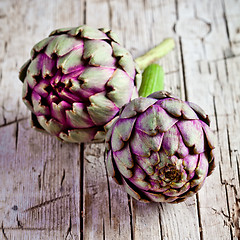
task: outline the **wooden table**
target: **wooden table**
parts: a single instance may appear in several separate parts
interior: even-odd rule
[[[166,240],[185,239],[224,240],[240,238],[239,208],[240,162],[240,29],[240,0],[234,0],[121,0],[41,0],[0,0],[0,183],[0,239],[32,240],[87,239],[94,240],[103,239]],[[216,168],[212,176],[208,178],[204,186],[197,195],[180,204],[174,205],[162,203],[158,204],[144,204],[131,199],[112,179],[108,178],[104,158],[104,144],[65,144],[48,135],[37,132],[30,127],[29,112],[21,99],[22,84],[18,79],[19,68],[29,57],[31,47],[37,42],[45,37],[54,29],[62,27],[75,26],[86,24],[96,27],[110,27],[118,34],[124,46],[136,57],[142,54],[167,37],[174,37],[177,48],[159,62],[164,68],[166,74],[165,81],[165,89],[184,99],[197,103],[210,115],[212,127],[217,136]]]

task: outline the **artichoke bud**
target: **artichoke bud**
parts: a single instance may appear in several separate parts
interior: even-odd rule
[[[211,174],[215,166],[214,155],[214,137],[209,125],[209,119],[202,109],[195,104],[181,100],[164,91],[160,91],[152,94],[146,98],[141,97],[133,100],[124,106],[120,113],[118,118],[114,123],[107,134],[106,142],[108,147],[107,150],[107,164],[109,175],[113,177],[118,183],[123,185],[127,193],[136,199],[145,202],[150,201],[176,203],[181,202],[195,193],[201,188],[207,176]]]
[[[59,29],[52,32],[49,37],[45,38],[34,46],[31,52],[31,58],[22,66],[19,76],[20,80],[24,83],[22,97],[24,102],[32,113],[32,127],[49,133],[64,141],[71,142],[99,142],[104,141],[106,129],[110,127],[110,124],[117,115],[122,106],[134,98],[138,97],[137,91],[140,87],[141,75],[130,53],[119,44],[118,39],[115,33],[108,29],[95,29],[85,25],[74,28],[69,28]]]

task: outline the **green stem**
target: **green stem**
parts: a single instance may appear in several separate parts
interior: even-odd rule
[[[139,90],[139,95],[143,97],[146,97],[154,92],[164,90],[164,73],[163,69],[160,65],[156,64],[151,64],[145,69],[142,75],[142,81],[141,86]]]
[[[143,70],[152,63],[156,61],[160,58],[164,56],[174,48],[175,44],[173,39],[172,38],[168,38],[166,39],[154,48],[149,51],[145,54],[135,59],[135,61],[138,65],[141,70]]]

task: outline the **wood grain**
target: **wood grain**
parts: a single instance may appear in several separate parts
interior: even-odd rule
[[[30,0],[0,0],[0,183],[0,239],[18,240],[101,239],[155,240],[196,239],[206,240],[217,239],[240,239],[240,212],[239,208],[240,170],[240,136],[240,79],[240,0],[234,0],[130,0],[68,0],[44,1]],[[177,48],[158,62],[163,66],[165,73],[165,89],[186,100],[197,103],[210,115],[212,128],[216,134],[216,156],[217,166],[212,176],[207,179],[205,185],[197,195],[180,204],[175,205],[160,203],[143,204],[131,199],[107,174],[104,156],[104,144],[65,144],[48,135],[37,132],[30,127],[29,112],[21,100],[21,83],[18,79],[19,68],[28,59],[31,47],[37,42],[48,35],[52,30],[61,27],[75,26],[86,24],[96,27],[109,27],[117,33],[124,46],[136,57],[141,55],[167,37],[174,37]]]

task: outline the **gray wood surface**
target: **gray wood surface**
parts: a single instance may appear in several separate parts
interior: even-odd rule
[[[240,16],[240,0],[234,0],[99,0],[0,0],[0,184],[0,239],[33,240],[85,239],[154,240],[159,239],[166,240],[185,239],[224,240],[240,238],[240,166]],[[76,26],[86,24],[96,27],[109,27],[117,33],[124,46],[136,57],[144,53],[167,37],[174,37],[177,47],[159,62],[165,70],[165,89],[184,99],[197,103],[209,114],[213,130],[216,134],[216,170],[206,181],[205,185],[197,195],[180,204],[144,204],[131,199],[107,174],[104,158],[104,144],[65,144],[48,135],[37,132],[30,127],[29,112],[21,99],[22,84],[18,79],[18,72],[21,66],[29,57],[30,50],[34,44],[45,37],[54,29],[62,27]]]

